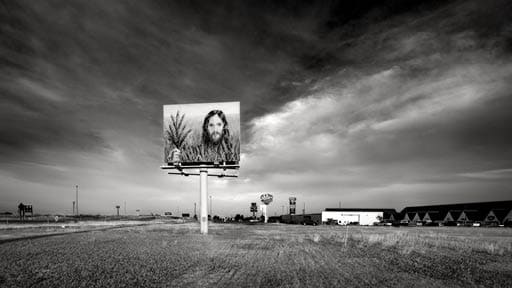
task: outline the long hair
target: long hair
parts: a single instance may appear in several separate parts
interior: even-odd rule
[[[228,147],[231,146],[229,141],[230,135],[228,124],[225,114],[220,110],[211,110],[206,116],[204,120],[203,125],[202,141],[205,145],[210,146],[214,144],[211,140],[208,130],[208,126],[210,118],[216,115],[222,120],[223,124],[223,131],[222,135],[221,144],[227,145]]]

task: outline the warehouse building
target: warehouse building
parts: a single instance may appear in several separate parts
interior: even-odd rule
[[[298,224],[313,223],[314,221],[315,225],[317,225],[321,224],[321,214],[319,213],[314,213],[310,214],[292,214],[282,215],[278,221],[279,222],[290,224]]]
[[[326,208],[322,213],[322,223],[330,223],[334,221],[339,225],[372,225],[388,220],[393,222],[396,217],[396,209],[364,208]]]

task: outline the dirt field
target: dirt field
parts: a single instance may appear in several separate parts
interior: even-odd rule
[[[210,224],[210,235],[200,235],[198,223],[174,224],[155,223],[144,226],[135,226],[60,235],[33,239],[19,240],[0,244],[0,287],[365,287],[512,287],[512,228],[417,227],[375,227],[306,226],[278,224],[258,225]]]

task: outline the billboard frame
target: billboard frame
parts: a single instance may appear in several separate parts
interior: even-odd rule
[[[220,163],[235,165],[240,163],[241,128],[240,123],[240,101],[228,101],[226,102],[198,103],[182,104],[171,104],[163,105],[164,151],[164,163],[170,166],[178,164],[184,166],[193,166],[206,165],[211,169],[210,165],[216,166]],[[213,116],[219,116],[223,123],[221,143],[215,144],[214,149],[210,151],[212,140],[206,141],[204,137],[205,130],[204,121]],[[201,122],[203,123],[199,129],[194,125],[189,129],[191,123],[182,119],[187,115],[187,119],[196,119],[198,114],[194,110],[201,111],[204,109],[205,116],[203,121],[203,114],[199,117]],[[169,115],[172,122],[165,122]],[[173,155],[175,150],[178,152],[176,158]],[[220,146],[224,149],[218,150],[215,146]],[[169,136],[169,132],[177,137]],[[196,137],[201,137],[201,133],[203,134],[202,139]],[[186,139],[193,139],[189,141]]]
[[[162,169],[176,169],[180,171],[184,169],[196,169],[207,168],[222,169],[224,170],[229,169],[239,169],[240,165],[238,164],[219,164],[221,163],[213,164],[197,164],[183,165],[180,163],[176,163],[178,164],[170,165],[163,165],[159,167]]]

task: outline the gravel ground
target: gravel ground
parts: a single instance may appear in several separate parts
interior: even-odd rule
[[[156,224],[14,241],[0,244],[0,286],[5,287],[512,287],[512,255],[508,251],[498,254],[491,254],[480,251],[460,251],[440,245],[434,249],[411,249],[365,240],[359,235],[383,230],[346,230],[340,227],[319,226],[309,227],[279,224],[255,225],[210,224],[209,235],[200,235],[198,223],[179,224]],[[485,242],[486,235],[477,238]]]

